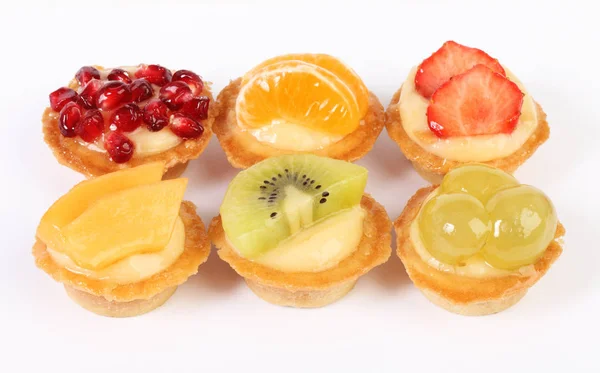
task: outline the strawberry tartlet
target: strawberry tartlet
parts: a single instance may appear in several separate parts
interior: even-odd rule
[[[85,66],[79,69],[67,87],[61,87],[49,95],[50,107],[46,108],[42,117],[44,138],[59,162],[89,177],[93,177],[150,162],[165,161],[165,177],[175,177],[182,173],[189,160],[197,158],[207,146],[212,134],[212,124],[216,115],[212,103],[212,95],[208,86],[198,74],[188,70],[171,71],[161,65],[142,65],[107,69],[96,66]]]
[[[386,127],[389,134],[420,174],[430,182],[437,183],[453,168],[466,163],[484,163],[511,173],[530,157],[540,145],[549,138],[549,130],[545,113],[526,90],[521,82],[505,67],[482,50],[465,46],[449,40],[438,50],[411,71],[407,79],[393,97],[386,113]]]

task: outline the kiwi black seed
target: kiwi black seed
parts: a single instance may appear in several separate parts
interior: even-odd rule
[[[263,184],[259,185],[258,188],[261,195],[258,200],[266,202],[268,206],[275,207],[274,204],[280,196],[279,191],[282,188],[288,185],[295,185],[299,190],[307,191],[311,189],[318,190],[322,188],[322,185],[318,184],[315,187],[316,180],[309,177],[305,174],[299,176],[297,173],[290,174],[289,169],[284,169],[285,175],[278,173],[274,176],[263,180]],[[277,216],[277,212],[272,211],[269,216],[274,219]],[[329,196],[329,192],[326,191],[322,193],[323,197]],[[321,198],[319,202],[322,204],[326,202],[326,198]]]

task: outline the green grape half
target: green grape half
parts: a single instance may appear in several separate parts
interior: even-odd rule
[[[481,250],[490,234],[491,226],[488,214],[480,201],[471,195],[459,193],[439,195],[431,199],[423,206],[418,219],[419,228],[422,243],[431,255],[440,261],[449,264],[456,264],[473,255]]]
[[[551,201],[544,193],[533,187],[526,185],[521,185],[516,187],[508,188],[500,191],[489,200],[486,207],[492,222],[492,233],[483,249],[483,254],[486,261],[494,267],[504,269],[516,269],[522,266],[534,263],[544,252],[554,237],[558,222],[556,211]]]
[[[456,168],[449,172],[444,178],[440,187],[441,193],[466,193],[475,197],[485,204],[495,193],[504,188],[519,185],[519,182],[511,175],[499,169],[480,164],[472,164]]]

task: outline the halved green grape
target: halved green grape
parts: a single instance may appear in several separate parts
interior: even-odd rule
[[[438,195],[427,202],[420,213],[418,220],[421,241],[432,256],[441,261],[448,264],[456,264],[480,251],[484,245],[491,231],[490,220],[483,204],[471,195],[459,193]]]
[[[504,269],[515,269],[536,262],[546,249],[554,237],[558,222],[557,215],[553,205],[549,198],[542,192],[535,188],[527,185],[521,185],[500,191],[489,200],[486,207],[492,221],[493,231],[483,249],[483,254],[486,261],[494,267]]]
[[[519,182],[511,175],[499,169],[481,164],[472,164],[456,168],[449,172],[444,178],[440,187],[441,193],[468,193],[475,197],[485,204],[495,193],[504,188],[519,185]]]

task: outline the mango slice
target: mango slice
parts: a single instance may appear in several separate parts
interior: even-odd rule
[[[55,202],[43,216],[36,232],[37,237],[50,247],[54,248],[65,240],[61,233],[61,229],[80,215],[92,204],[100,198],[109,194],[141,185],[159,182],[163,176],[164,162],[153,162],[133,168],[121,170],[79,183],[66,194]]]
[[[82,268],[97,270],[101,269],[124,258],[135,254],[156,252],[164,249],[171,237],[187,184],[187,179],[182,178],[129,188],[100,198],[85,211],[62,229],[64,241],[53,249],[65,253]]]

